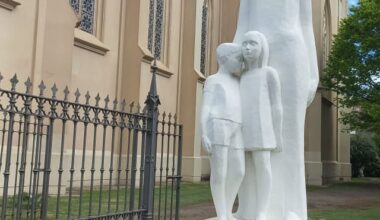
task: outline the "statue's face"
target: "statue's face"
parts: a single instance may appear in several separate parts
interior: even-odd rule
[[[243,50],[243,56],[245,60],[246,61],[250,63],[259,59],[260,55],[262,51],[262,47],[258,36],[256,35],[250,35],[250,36],[246,38],[243,42],[242,46]]]
[[[224,64],[230,73],[232,73],[236,75],[240,74],[242,68],[242,64],[243,60],[242,54],[237,52],[238,53],[231,54],[228,58],[226,62]]]

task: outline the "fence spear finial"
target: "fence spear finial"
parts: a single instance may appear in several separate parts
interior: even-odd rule
[[[39,96],[43,96],[44,90],[46,89],[46,85],[45,85],[43,80],[41,80],[41,82],[38,87],[40,91]]]
[[[168,122],[171,123],[172,115],[173,114],[169,113],[168,118]]]
[[[70,93],[68,87],[69,86],[66,86],[63,92],[64,92],[64,100],[67,101],[68,99],[68,94]]]
[[[85,95],[86,105],[89,105],[89,101],[91,97],[89,91],[87,91]]]
[[[32,83],[30,77],[28,77],[26,82],[24,84],[26,87],[26,93],[28,94],[32,93],[31,92]]]
[[[97,95],[95,98],[95,106],[98,107],[99,107],[100,96],[98,92]]]
[[[51,87],[52,94],[52,98],[55,99],[56,99],[56,96],[58,89],[55,83],[54,84],[52,88]]]
[[[157,84],[156,80],[157,68],[157,62],[155,58],[152,65],[151,66],[152,77],[151,80],[150,89],[148,93],[148,95],[146,99],[145,104],[153,106],[157,106],[161,104],[160,101],[157,91]]]
[[[77,87],[75,94],[74,93],[75,97],[75,102],[78,103],[79,102],[79,98],[81,94],[79,91],[79,90]]]
[[[130,113],[133,113],[134,104],[134,100],[133,102],[131,102],[129,106],[130,108]]]
[[[105,102],[105,109],[108,109],[108,104],[110,100],[109,97],[109,96],[108,94],[104,100]]]
[[[116,98],[115,98],[113,102],[113,110],[115,110],[116,112],[117,108],[118,102]]]
[[[124,98],[123,101],[121,103],[121,111],[124,112],[126,107],[126,101]]]
[[[15,91],[16,90],[16,86],[19,81],[17,78],[17,74],[13,74],[15,75],[11,78],[10,83],[11,81],[11,91]]]

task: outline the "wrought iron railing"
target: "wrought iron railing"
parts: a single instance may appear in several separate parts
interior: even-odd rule
[[[74,94],[74,101],[70,101],[70,92],[67,86],[63,91],[63,99],[58,99],[59,91],[56,85],[51,87],[49,96],[43,81],[38,86],[38,95],[32,94],[32,81],[28,78],[24,85],[25,92],[19,92],[16,87],[19,83],[16,74],[11,80],[11,90],[3,89],[0,82],[0,170],[3,174],[0,184],[1,219],[156,219],[179,219],[179,190],[181,177],[182,143],[182,125],[178,124],[176,116],[164,113],[160,116],[158,112],[159,100],[156,87],[156,68],[153,64],[151,87],[144,107],[133,103],[129,104],[125,101],[110,100],[109,96],[101,100],[99,93],[93,98],[88,91],[83,97],[78,88]],[[4,78],[0,74],[0,81]]]

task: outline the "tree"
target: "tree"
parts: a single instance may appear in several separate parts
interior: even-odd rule
[[[373,132],[380,135],[380,0],[361,0],[357,6],[352,7],[350,15],[341,22],[338,34],[335,37],[333,44],[332,49],[322,82],[324,86],[338,93],[338,100],[339,106],[351,111],[342,111],[342,120],[344,124],[349,124],[352,129]]]

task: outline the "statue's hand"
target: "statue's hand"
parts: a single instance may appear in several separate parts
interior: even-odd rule
[[[202,144],[205,150],[210,154],[211,154],[211,150],[212,146],[211,147],[211,142],[208,137],[204,135],[203,137],[202,135]]]
[[[307,106],[309,107],[313,101],[316,94],[316,92],[318,87],[318,83],[314,84],[316,83],[310,83],[311,85],[309,86],[309,90],[307,100]]]
[[[283,143],[282,138],[278,138],[277,143],[277,147],[272,151],[277,152],[281,152],[283,148]]]
[[[312,90],[310,91],[309,92],[307,100],[307,106],[310,106],[314,99],[316,92],[317,91]]]

